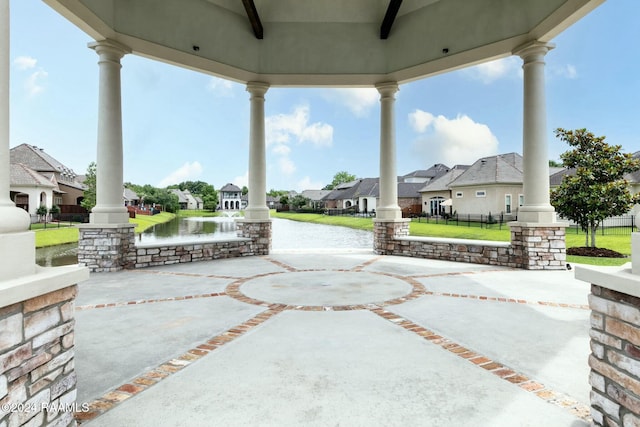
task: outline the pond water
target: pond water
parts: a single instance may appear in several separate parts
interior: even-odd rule
[[[318,250],[337,249],[373,249],[373,232],[340,227],[309,223],[273,218],[272,250],[307,250],[314,249]],[[193,217],[191,218],[178,218],[163,224],[159,224],[136,236],[137,243],[177,243],[188,240],[223,240],[237,236],[233,218],[223,217]],[[36,264],[43,266],[57,266],[73,264],[77,263],[77,244],[70,244],[44,248],[36,249]]]

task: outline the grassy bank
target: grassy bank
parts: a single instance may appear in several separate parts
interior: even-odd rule
[[[486,229],[486,228],[449,225],[441,224],[430,224],[413,221],[410,224],[410,235],[415,236],[451,238],[469,239],[473,240],[510,241],[510,229],[504,225],[501,230],[497,228]],[[373,219],[367,218],[332,216],[317,214],[300,214],[285,212],[276,213],[272,210],[271,217],[331,225],[337,225],[366,230],[373,230]],[[631,235],[598,235],[597,240],[598,247],[610,249],[626,255],[631,255]],[[571,263],[577,263],[608,266],[619,266],[631,261],[629,258],[604,258],[567,256],[567,261]],[[566,238],[567,247],[579,247],[584,246],[584,234],[568,234]]]
[[[220,216],[220,212],[214,212],[207,210],[179,210],[176,215],[179,217],[215,217]]]
[[[57,228],[39,229],[35,230],[35,236],[36,248],[78,242],[79,234],[78,228],[74,227],[67,227],[65,228]],[[176,215],[171,213],[163,212],[153,216],[147,216],[139,215],[134,219],[130,219],[129,222],[136,225],[135,232],[140,233],[154,225],[167,222],[176,217]]]
[[[282,212],[271,211],[271,216],[277,218],[289,219],[295,221],[308,222],[322,224],[342,226],[364,230],[373,231],[373,223],[371,218],[365,218],[342,216],[331,216],[319,214],[313,214]]]
[[[142,215],[138,215],[133,219],[129,219],[129,223],[136,224],[135,231],[136,233],[140,233],[156,225],[161,223],[165,223],[175,218],[176,214],[171,213],[167,212],[162,212],[158,214],[150,216]]]

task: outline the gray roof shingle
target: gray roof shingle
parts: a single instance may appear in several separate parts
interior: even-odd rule
[[[522,156],[517,153],[509,153],[482,158],[478,160],[456,179],[450,183],[450,187],[454,187],[474,185],[494,184],[523,183],[523,177],[522,173],[523,167],[523,161]]]
[[[10,166],[10,185],[21,186],[36,186],[50,188],[58,188],[52,181],[25,165],[20,163],[12,163]]]

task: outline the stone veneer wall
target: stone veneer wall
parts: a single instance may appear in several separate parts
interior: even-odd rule
[[[103,272],[116,271],[128,268],[132,268],[136,265],[135,250],[135,235],[134,231],[135,225],[131,224],[121,224],[123,225],[106,226],[102,225],[100,226],[84,225],[79,227],[78,261],[81,266],[86,266],[93,272]]]
[[[640,426],[640,298],[592,284],[589,304],[592,311],[590,336],[592,353],[589,358],[589,364],[591,368],[590,383],[592,387],[591,396],[591,413],[594,426]]]
[[[529,269],[552,270],[564,270],[566,267],[566,253],[565,230],[564,226],[553,227],[551,226],[537,227],[525,226],[520,225],[516,222],[511,224],[511,243],[515,256],[522,257],[523,264],[522,268]]]
[[[566,268],[565,230],[563,226],[551,227],[547,226],[541,227],[524,226],[517,223],[511,224],[511,243],[484,241],[474,241],[459,239],[451,239],[420,237],[409,237],[409,220],[397,221],[374,221],[374,252],[383,255],[394,255],[462,262],[495,265],[517,268],[549,270],[562,270]]]
[[[239,239],[241,238],[226,241],[190,242],[169,245],[160,243],[158,244],[147,244],[139,246],[134,250],[135,262],[133,268],[141,268],[153,266],[192,262],[255,255],[252,251],[252,243],[250,239]]]
[[[271,246],[271,222],[253,222],[237,221],[237,228],[238,238],[221,241],[203,241],[187,242],[179,244],[147,244],[137,246],[132,256],[135,260],[133,267],[138,268],[153,266],[192,262],[246,256],[265,255],[269,254]]]
[[[270,220],[258,222],[257,221],[237,220],[236,225],[237,233],[239,237],[251,239],[250,251],[252,255],[267,255],[271,252],[272,238],[272,223]]]
[[[54,425],[58,427],[76,425],[73,417],[76,406],[76,374],[74,368],[74,303],[77,287],[73,285],[62,289],[7,306],[0,308],[0,426],[35,426]]]

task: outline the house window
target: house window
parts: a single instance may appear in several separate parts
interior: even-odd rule
[[[524,204],[524,196],[523,194],[519,194],[519,206],[523,206]]]
[[[486,191],[484,190],[480,190],[476,191],[476,197],[486,197]]]
[[[462,198],[463,196],[463,192],[456,192],[455,197],[458,198]]]
[[[507,214],[511,214],[512,208],[512,198],[511,194],[506,194],[505,197],[505,213]]]

